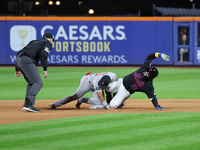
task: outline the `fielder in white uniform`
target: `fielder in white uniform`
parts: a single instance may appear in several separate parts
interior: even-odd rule
[[[67,96],[63,98],[58,101],[51,104],[49,104],[49,106],[51,109],[55,109],[55,108],[63,105],[72,101],[77,100],[78,100],[78,104],[77,102],[75,107],[80,108],[80,104],[83,102],[90,104],[97,105],[102,105],[106,108],[109,107],[104,97],[103,91],[102,90],[99,86],[99,85],[105,87],[103,86],[107,87],[109,83],[116,81],[117,81],[117,77],[115,73],[109,72],[98,73],[94,74],[90,74],[91,72],[90,70],[90,72],[83,76],[80,82],[80,84],[77,90],[74,95]],[[87,92],[91,91],[94,97],[89,98],[85,97],[83,97]]]

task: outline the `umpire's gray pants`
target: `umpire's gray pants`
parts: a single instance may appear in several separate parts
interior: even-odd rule
[[[35,98],[38,93],[42,87],[43,85],[39,72],[34,62],[30,57],[23,55],[21,57],[17,56],[16,61],[16,67],[20,70],[28,84],[27,83],[26,94],[26,99],[29,99],[34,106],[35,102]]]

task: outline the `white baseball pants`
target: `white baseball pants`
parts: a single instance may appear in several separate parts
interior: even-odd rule
[[[113,92],[116,93],[116,92],[118,93],[114,96],[109,105],[111,106],[109,107],[118,108],[121,103],[129,98],[132,95],[129,93],[130,92],[126,90],[123,84],[123,78],[119,78],[118,80],[109,84],[108,87],[107,91],[109,92]]]

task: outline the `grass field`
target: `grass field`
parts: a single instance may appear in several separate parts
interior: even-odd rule
[[[48,78],[42,78],[44,85],[37,97],[37,99],[59,99],[64,96],[73,94],[79,86],[80,80],[84,74],[85,74],[89,71],[92,71],[92,73],[95,73],[108,71],[115,72],[119,79],[130,73],[136,70],[138,68],[128,68],[124,67],[120,68],[111,68],[107,67],[103,68],[102,67],[82,68],[48,68]],[[200,69],[198,68],[189,69],[183,68],[182,69],[178,68],[177,69],[171,68],[172,69],[159,68],[159,75],[154,81],[155,92],[156,92],[158,98],[175,99],[175,98],[182,99],[191,99],[200,98],[199,88],[200,82]],[[0,87],[1,95],[0,99],[9,100],[24,99],[26,83],[22,76],[18,77],[18,78],[14,76],[14,68],[0,68]],[[131,98],[148,98],[142,93],[136,93],[131,96]],[[43,76],[42,68],[39,68],[41,76]],[[92,96],[90,93],[86,96]]]
[[[6,150],[7,149],[61,149],[94,150],[98,149],[107,150],[121,149],[152,150],[189,150],[187,149],[196,150],[200,148],[200,130],[199,126],[200,122],[200,112],[185,112],[183,113],[162,113],[128,114],[124,113],[116,114],[105,114],[58,119],[41,121],[12,124],[0,125],[0,149]],[[79,82],[82,76],[89,71],[92,71],[93,73],[109,71],[117,73],[118,78],[123,77],[137,69],[138,68],[128,68],[124,67],[120,68],[105,67],[105,68],[100,67],[82,68],[74,67],[76,68],[49,68],[48,71],[49,75],[47,79],[42,78],[44,85],[37,97],[37,100],[44,99],[59,99],[67,95],[70,95],[74,93],[79,85]],[[155,91],[159,99],[165,98],[166,99],[200,99],[199,84],[200,86],[200,68],[194,68],[189,69],[183,68],[159,68],[159,75],[154,82]],[[24,80],[22,76],[18,78],[14,76],[14,68],[6,67],[8,68],[0,68],[0,100],[20,100],[24,99],[26,82]],[[131,98],[147,98],[146,95],[140,93],[136,93],[131,96]],[[42,68],[39,68],[42,77],[43,73]],[[92,96],[89,92],[86,96]]]
[[[29,122],[25,123],[4,125],[0,126],[0,145],[1,149],[36,149],[34,150],[43,149],[53,150],[57,149],[82,150],[80,149],[89,150],[95,150],[100,149],[105,150],[109,149],[114,150],[134,150],[132,149],[141,150],[189,150],[198,150],[200,146],[200,130],[199,126],[200,122],[199,113],[159,113],[155,114],[103,114],[94,116],[78,117],[63,119],[50,120],[35,122]]]

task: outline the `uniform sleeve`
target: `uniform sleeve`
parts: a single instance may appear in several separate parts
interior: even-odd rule
[[[151,101],[154,106],[154,107],[158,106],[158,101],[155,93],[149,93],[151,92],[147,93],[146,94]]]
[[[15,63],[15,71],[18,71],[16,72],[20,71]],[[16,56],[17,59],[17,56],[19,52],[18,52]]]
[[[154,91],[154,88],[152,84],[152,81],[149,81],[148,83],[148,87],[145,91],[145,93],[147,96],[151,101],[154,106],[154,107],[158,106],[158,103],[156,95]]]
[[[155,107],[159,105],[157,99],[156,95],[155,95],[151,98],[150,99],[151,101],[154,106]]]
[[[16,72],[20,71],[15,65],[15,71],[18,71]]]
[[[102,92],[102,90],[98,85],[98,81],[96,80],[93,81],[94,90],[97,92]]]
[[[155,107],[159,105],[157,100],[156,93],[155,95],[154,91],[153,91],[146,93],[146,94],[151,101],[154,106]]]
[[[156,53],[149,54],[146,58],[142,66],[143,67],[149,67],[151,62],[152,62],[152,60],[158,57],[160,57],[160,53],[156,52]]]
[[[47,59],[48,55],[50,52],[52,48],[52,46],[50,42],[48,41],[46,42],[45,43],[42,48],[40,56],[40,60],[43,67],[43,70],[46,71],[47,71]]]

